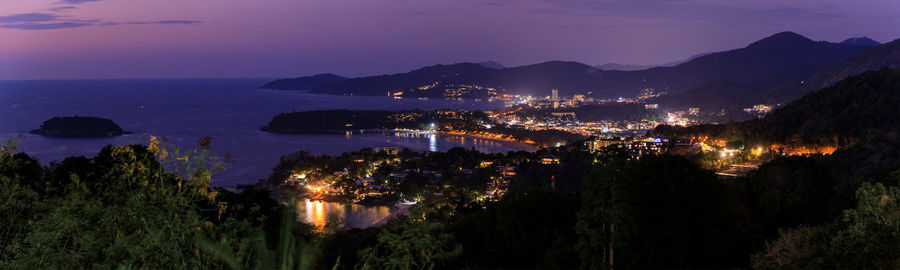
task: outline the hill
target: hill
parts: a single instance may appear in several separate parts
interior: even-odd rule
[[[848,57],[843,60],[827,66],[820,70],[809,79],[819,87],[824,87],[830,85],[847,77],[865,72],[879,69],[885,67],[896,69],[900,69],[900,39],[871,48],[855,55]]]
[[[479,64],[485,67],[489,68],[498,69],[502,69],[507,67],[495,61],[486,61],[479,63]]]
[[[329,73],[324,74],[289,79],[281,79],[270,82],[262,86],[263,89],[284,90],[308,90],[323,85],[347,80],[347,78],[337,75]]]
[[[660,102],[665,107],[672,109],[681,109],[692,106],[714,109],[736,110],[756,104],[785,104],[815,90],[829,86],[847,77],[869,71],[877,70],[884,67],[895,68],[900,68],[900,40],[871,47],[878,42],[865,38],[852,38],[841,43],[865,49],[832,63],[800,66],[763,76],[749,82],[719,82],[700,85],[680,94],[666,97]]]
[[[595,68],[603,70],[609,70],[628,71],[632,71],[648,69],[656,66],[651,65],[641,65],[625,64],[621,64],[609,62],[604,64],[594,66]]]
[[[841,42],[841,44],[854,45],[872,46],[876,46],[881,45],[881,43],[871,39],[867,37],[858,37],[856,38],[849,38]]]
[[[783,144],[805,146],[822,146],[847,147],[872,138],[885,136],[892,137],[896,140],[900,119],[900,71],[886,68],[850,77],[822,90],[811,93],[773,112],[764,118],[726,125],[706,125],[681,128],[660,127],[653,133],[666,136],[677,137],[681,136],[696,137],[708,136],[747,146],[777,144]]]
[[[316,93],[347,95],[384,95],[389,93],[406,97],[473,98],[489,97],[504,93],[526,95],[548,95],[551,89],[559,89],[560,95],[587,94],[597,97],[635,96],[641,89],[650,88],[674,94],[685,92],[706,84],[723,82],[738,83],[749,83],[774,74],[799,69],[813,70],[838,61],[870,47],[865,45],[845,44],[811,40],[796,33],[782,32],[755,42],[743,48],[703,55],[671,67],[657,67],[644,70],[632,71],[603,70],[577,62],[552,61],[532,65],[499,69],[473,63],[429,66],[405,73],[357,78],[322,84],[311,88]],[[789,78],[798,82],[806,77]]]

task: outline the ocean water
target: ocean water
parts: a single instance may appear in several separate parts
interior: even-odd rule
[[[440,135],[428,136],[409,136],[402,134],[307,134],[301,135],[268,133],[258,130],[280,112],[328,109],[369,109],[373,110],[440,109],[476,109],[487,110],[502,107],[503,103],[489,102],[403,99],[399,100],[386,97],[356,97],[312,94],[298,91],[278,91],[258,89],[267,79],[136,79],[132,80],[58,80],[36,81],[0,81],[0,138],[20,137],[20,149],[45,164],[72,156],[94,156],[103,146],[135,143],[146,144],[150,135],[162,136],[182,148],[191,148],[202,137],[211,137],[213,151],[220,156],[230,153],[235,162],[225,164],[226,170],[214,175],[213,184],[219,186],[255,183],[258,179],[265,178],[283,155],[303,150],[316,154],[329,154],[334,155],[367,147],[398,146],[420,151],[442,151],[454,147],[473,147],[484,152],[500,152],[535,149],[525,144]],[[110,138],[57,138],[28,134],[30,130],[37,129],[43,121],[56,116],[70,116],[74,115],[110,118],[131,134]]]

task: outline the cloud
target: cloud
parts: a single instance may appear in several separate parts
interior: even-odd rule
[[[0,28],[14,29],[25,30],[48,30],[57,29],[74,28],[94,25],[93,23],[73,22],[59,22],[57,23],[24,23],[4,24],[0,25]]]
[[[158,21],[142,21],[120,22],[103,22],[96,25],[103,26],[128,25],[147,25],[151,24],[174,25],[178,24],[183,25],[191,25],[199,23],[202,23],[202,21],[190,20],[162,20]]]
[[[81,4],[91,2],[103,1],[101,0],[62,0],[56,3],[61,4]]]
[[[170,20],[148,21],[116,22],[104,22],[100,20],[89,20],[73,18],[69,16],[61,16],[50,13],[22,13],[5,16],[0,16],[0,28],[5,29],[32,30],[45,30],[75,28],[89,26],[103,26],[126,25],[147,25],[151,24],[166,25],[191,25],[203,22],[202,21],[192,20]],[[76,7],[65,7],[63,8],[71,9]]]
[[[23,13],[21,14],[16,14],[5,16],[0,16],[0,23],[20,23],[43,22],[56,21],[58,16],[54,14],[44,13]]]
[[[567,9],[572,13],[566,13],[555,10],[550,12],[546,9],[538,9],[530,10],[531,13],[542,14],[550,14],[554,13],[563,14],[598,15],[638,18],[662,18],[689,21],[702,21],[706,20],[719,21],[725,19],[740,21],[755,20],[794,20],[814,18],[819,19],[832,19],[846,17],[842,14],[824,12],[806,7],[798,7],[780,6],[765,8],[738,5],[728,5],[721,2],[705,2],[690,0],[609,0],[603,1],[581,0],[544,0],[542,1],[560,9]],[[825,6],[820,8],[829,9]]]
[[[149,22],[152,24],[175,24],[190,25],[198,23],[200,23],[203,21],[189,20],[160,20],[162,21]]]
[[[59,20],[57,16],[53,15],[53,17],[49,18],[38,16],[17,16],[21,14],[0,17],[0,28],[26,30],[47,30],[58,29],[75,28],[89,26],[106,26],[129,25],[191,25],[201,23],[203,21],[189,20],[171,20],[149,21],[115,22],[103,22],[99,20],[89,20],[75,19]]]
[[[60,7],[48,8],[47,10],[51,11],[58,12],[75,9],[78,7],[72,6],[64,6]]]

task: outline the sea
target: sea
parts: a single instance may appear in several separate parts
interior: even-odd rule
[[[488,110],[504,107],[502,103],[485,101],[429,99],[395,99],[385,96],[348,96],[315,94],[302,91],[265,90],[258,88],[272,79],[122,79],[118,80],[58,80],[0,81],[0,138],[15,138],[19,143],[19,149],[46,164],[60,161],[71,156],[95,156],[105,145],[147,144],[151,135],[164,137],[181,149],[192,149],[200,138],[211,137],[213,153],[219,156],[231,155],[233,162],[224,163],[225,170],[213,176],[213,186],[231,187],[241,184],[253,184],[269,175],[281,156],[302,150],[315,154],[335,155],[368,147],[395,146],[420,151],[443,151],[455,147],[473,148],[484,152],[531,151],[533,147],[526,144],[448,135],[411,135],[402,133],[350,134],[278,134],[261,131],[260,127],[266,125],[276,114],[284,112],[330,109],[376,110],[449,109]],[[38,129],[42,122],[56,116],[93,116],[111,119],[132,134],[107,138],[57,138],[30,134],[29,130]]]

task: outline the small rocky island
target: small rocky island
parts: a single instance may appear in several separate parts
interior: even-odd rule
[[[70,116],[68,117],[55,117],[43,122],[40,129],[32,130],[30,133],[48,136],[67,137],[109,137],[132,133],[124,131],[115,123],[111,120],[103,118],[94,117]]]

